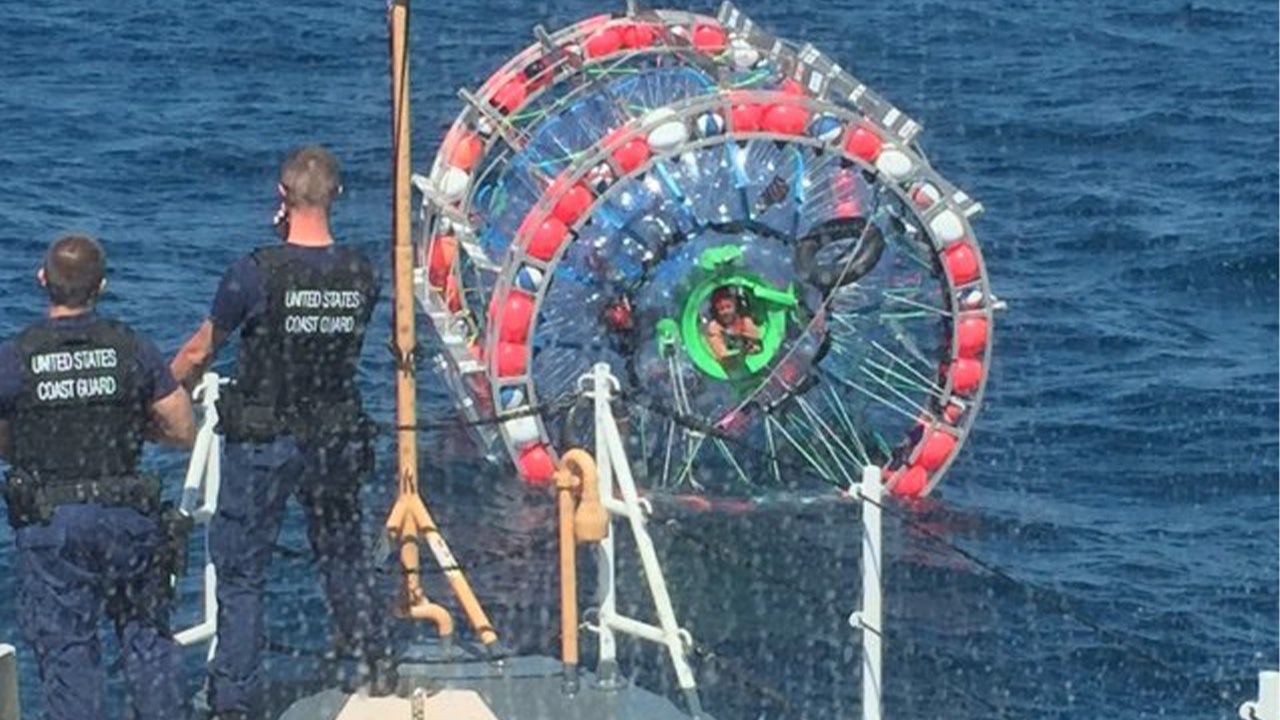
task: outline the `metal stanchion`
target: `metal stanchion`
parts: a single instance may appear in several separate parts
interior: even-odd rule
[[[0,720],[20,720],[20,708],[17,669],[16,649],[10,645],[0,644]]]

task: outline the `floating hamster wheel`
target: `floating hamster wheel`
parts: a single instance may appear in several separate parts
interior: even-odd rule
[[[536,40],[473,92],[461,91],[466,106],[448,131],[429,175],[414,178],[423,202],[417,249],[417,291],[442,347],[436,361],[459,408],[492,458],[510,457],[526,482],[548,482],[558,453],[558,402],[577,393],[574,382],[597,362],[610,363],[632,408],[627,430],[641,481],[650,489],[732,496],[794,487],[801,476],[848,488],[868,464],[882,466],[892,491],[913,497],[933,490],[962,446],[981,406],[991,354],[994,299],[970,221],[982,207],[935,172],[915,141],[919,125],[812,47],[772,37],[727,2],[716,17],[662,10],[595,16],[552,34],[536,28]],[[731,298],[736,319],[715,329],[711,298]]]

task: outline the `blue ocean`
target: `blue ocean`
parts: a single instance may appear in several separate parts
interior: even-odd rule
[[[1256,694],[1256,671],[1278,666],[1278,350],[1277,5],[1236,0],[887,2],[742,0],[742,9],[779,36],[810,41],[925,126],[921,142],[935,167],[987,207],[976,226],[994,288],[1010,307],[998,320],[986,407],[961,457],[930,499],[897,507],[887,525],[886,715],[903,718],[1224,719]],[[276,170],[285,150],[304,141],[328,144],[345,163],[345,193],[335,213],[337,233],[390,267],[390,117],[385,7],[379,2],[12,2],[0,2],[0,336],[9,337],[44,309],[34,274],[46,244],[65,231],[85,231],[103,239],[111,262],[104,312],[131,321],[170,355],[205,316],[223,268],[254,246],[269,242]],[[697,660],[707,708],[722,720],[852,718],[858,713],[858,637],[845,620],[859,603],[857,510],[834,504],[806,509],[678,516],[652,525],[682,620],[705,650]],[[553,654],[558,646],[551,497],[516,486],[509,470],[480,461],[464,430],[445,427],[421,437],[423,490],[506,642],[517,650]],[[473,87],[531,39],[536,23],[554,29],[622,2],[488,0],[413,5],[413,158],[423,172],[459,106],[457,88]],[[273,567],[268,668],[277,709],[300,691],[325,644],[325,617],[299,514],[293,511]],[[381,303],[361,374],[374,416],[393,416],[388,303]],[[0,641],[22,645],[15,620],[12,533],[0,523]],[[640,685],[671,693],[675,680],[657,652],[628,645],[622,660]],[[376,482],[367,488],[370,538],[391,496],[394,458],[386,438]],[[454,419],[437,375],[420,374],[424,422]],[[22,691],[27,716],[40,718],[39,684],[30,650],[21,646]],[[153,458],[176,488],[186,458],[166,451]],[[194,579],[183,587],[182,622],[194,620],[199,598]],[[191,692],[201,685],[203,647],[188,655]],[[118,718],[125,717],[120,668],[110,689]],[[715,13],[709,0],[695,0],[689,8]]]

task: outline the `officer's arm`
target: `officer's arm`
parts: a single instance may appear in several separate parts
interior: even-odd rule
[[[226,334],[216,329],[210,320],[205,320],[197,330],[181,348],[170,363],[170,369],[175,379],[184,387],[191,388],[197,383],[213,359],[218,349],[225,340]]]
[[[151,421],[148,434],[149,438],[155,442],[187,448],[193,445],[196,432],[195,423],[190,398],[187,392],[180,388],[152,403],[150,409]]]

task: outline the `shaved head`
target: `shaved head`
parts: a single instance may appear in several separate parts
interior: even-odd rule
[[[71,307],[81,307],[92,305],[96,300],[105,276],[105,254],[102,247],[95,239],[81,235],[70,235],[54,241],[47,250],[43,266],[46,289],[53,304]]]
[[[279,182],[285,192],[285,202],[291,208],[328,208],[341,191],[340,167],[336,157],[324,147],[313,145],[297,148],[290,153],[282,165]]]

